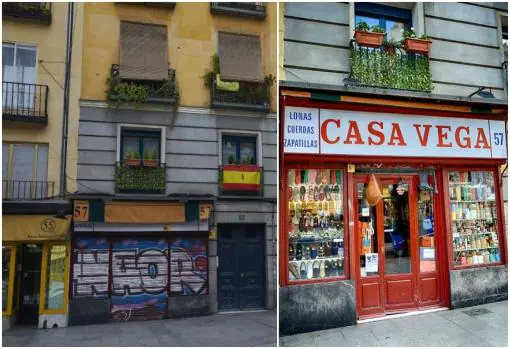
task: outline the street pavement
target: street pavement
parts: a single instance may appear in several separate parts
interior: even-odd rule
[[[483,347],[487,346],[508,347],[508,301],[472,307],[452,310],[439,311],[432,313],[417,315],[364,323],[352,326],[289,336],[280,337],[280,346],[300,346],[315,347],[319,346],[352,347],[364,346],[369,347],[376,346],[423,347],[427,346],[452,347],[462,346],[469,347]],[[476,309],[486,314],[470,315],[465,312]],[[490,312],[484,312],[484,308]]]
[[[92,325],[72,326],[64,328],[42,329],[37,329],[33,327],[23,327],[17,326],[2,333],[2,346],[29,346],[33,347],[48,346],[54,347],[85,346],[93,347],[98,346],[148,346],[152,347],[193,346],[199,347],[218,346],[222,347],[269,346],[276,347],[277,340],[276,317],[276,311],[262,311],[258,312],[250,312],[219,314],[210,316],[121,323],[112,323]]]

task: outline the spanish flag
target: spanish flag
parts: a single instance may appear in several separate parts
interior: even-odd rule
[[[223,191],[245,191],[256,192],[260,191],[261,173],[261,167],[254,165],[224,165],[223,168]]]

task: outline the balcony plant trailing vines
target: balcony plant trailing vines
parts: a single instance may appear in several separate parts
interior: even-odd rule
[[[135,167],[127,166],[126,164],[118,163],[116,167],[116,173],[115,173],[117,192],[134,192],[157,193],[163,193],[165,190],[166,175],[164,166],[159,167]]]

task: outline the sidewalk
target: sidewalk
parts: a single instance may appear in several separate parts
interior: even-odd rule
[[[454,310],[448,310],[425,314],[371,322],[340,328],[282,337],[280,339],[280,346],[307,346],[311,347],[324,346],[346,347],[353,346],[383,346],[387,347],[396,346],[464,346],[468,347],[489,346],[507,347],[508,341],[508,301]],[[467,314],[466,312],[477,309],[479,314]]]
[[[276,346],[277,341],[276,318],[276,311],[262,311],[260,312],[250,312],[223,314],[201,317],[120,323],[111,323],[94,325],[74,326],[65,328],[40,330],[32,327],[16,327],[3,333],[2,346],[30,346],[34,347],[45,346],[87,346],[91,347],[98,346],[194,346],[198,347],[215,346],[237,347],[252,346]]]

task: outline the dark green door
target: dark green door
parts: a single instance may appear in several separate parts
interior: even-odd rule
[[[218,306],[220,311],[255,309],[263,308],[265,304],[265,246],[264,241],[265,229],[265,225],[254,225],[236,224],[226,225],[219,224],[218,229],[218,257],[219,261],[218,270]]]
[[[21,258],[22,264],[20,288],[18,319],[18,324],[38,324],[38,312],[40,297],[40,279],[42,260],[42,245],[28,244],[22,246]]]

